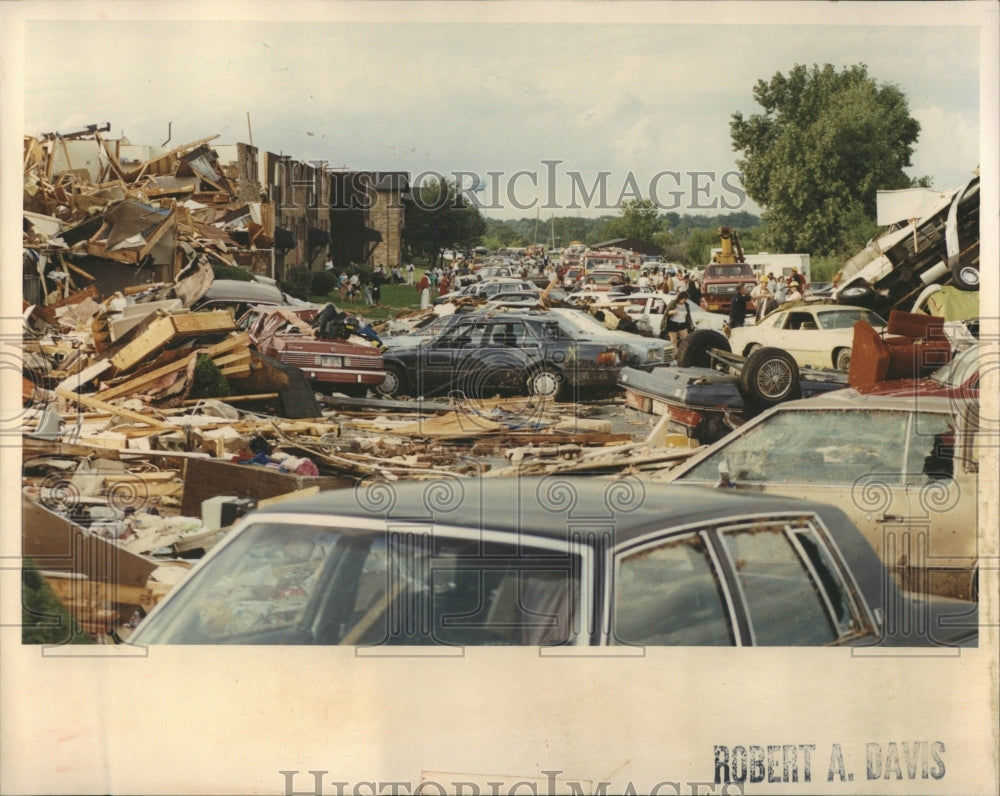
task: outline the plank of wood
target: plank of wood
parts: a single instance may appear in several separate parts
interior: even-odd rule
[[[193,353],[187,357],[177,360],[162,367],[141,375],[132,378],[120,384],[97,393],[100,398],[106,401],[127,394],[135,392],[140,388],[164,376],[181,369],[186,369],[196,357],[197,353]]]
[[[244,332],[231,336],[218,343],[198,349],[200,353],[204,353],[212,357],[224,352],[229,351],[237,347],[244,347],[248,345],[250,341],[249,333]]]
[[[215,357],[213,360],[216,366],[220,367],[237,363],[247,363],[251,358],[249,350],[244,350],[237,353],[228,354],[223,356]]]
[[[56,395],[79,404],[102,410],[116,416],[122,417],[157,428],[176,430],[176,425],[167,423],[137,412],[113,405],[87,395],[81,395],[68,390],[57,390]]]
[[[64,602],[71,601],[97,602],[117,604],[140,605],[152,605],[155,601],[153,592],[150,588],[131,586],[122,584],[93,581],[86,578],[75,578],[62,576],[58,573],[43,573],[43,577],[57,597]]]
[[[251,371],[250,365],[234,365],[221,368],[220,373],[224,376],[236,376],[249,375]]]
[[[176,333],[173,324],[168,316],[160,315],[149,320],[146,328],[111,357],[111,364],[119,371],[125,371],[130,370],[174,338]]]
[[[180,335],[193,334],[226,332],[235,330],[234,320],[231,314],[225,310],[217,310],[208,312],[191,312],[169,316],[176,334]]]
[[[235,403],[262,400],[270,400],[278,397],[279,393],[260,393],[262,394],[228,396],[210,399],[212,400],[227,403]],[[192,406],[203,402],[207,399],[188,399],[182,402],[183,406]]]

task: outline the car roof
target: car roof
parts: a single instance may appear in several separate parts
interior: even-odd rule
[[[843,411],[863,411],[882,410],[925,411],[955,413],[963,399],[933,395],[921,395],[916,398],[912,395],[896,395],[862,394],[851,387],[826,392],[809,398],[784,402],[771,408],[768,412],[786,411],[807,411],[832,408]]]
[[[514,477],[506,478],[455,478],[394,483],[375,482],[288,500],[250,516],[285,515],[308,515],[385,520],[389,525],[419,523],[516,533],[557,540],[579,533],[585,537],[613,531],[616,542],[628,541],[669,525],[675,527],[697,523],[708,526],[718,521],[771,513],[816,513],[825,517],[839,514],[839,509],[824,504],[754,492],[708,490],[704,487],[643,482],[633,479],[595,482],[593,478]],[[842,518],[832,524],[842,525]]]
[[[282,293],[276,286],[264,284],[256,281],[217,279],[212,284],[200,302],[217,301],[233,301],[258,304],[269,303],[285,304],[284,298]]]

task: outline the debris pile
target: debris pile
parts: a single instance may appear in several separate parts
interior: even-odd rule
[[[24,139],[23,330],[20,345],[0,339],[0,348],[20,358],[22,369],[22,546],[86,633],[118,641],[242,515],[256,506],[315,491],[350,487],[370,477],[386,480],[566,471],[609,472],[661,463],[686,453],[663,454],[662,442],[635,443],[632,434],[613,431],[610,422],[585,416],[601,407],[491,400],[393,401],[314,393],[302,369],[259,352],[228,310],[199,307],[221,268],[268,275],[276,233],[273,204],[261,201],[260,186],[237,166],[222,165],[207,138],[146,157],[132,157],[143,148],[105,140],[94,125],[75,133]],[[416,328],[438,317],[433,310],[400,318],[398,325]],[[301,336],[315,333],[295,320]]]

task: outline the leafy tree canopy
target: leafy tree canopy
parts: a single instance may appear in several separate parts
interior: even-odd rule
[[[770,81],[758,80],[752,95],[764,111],[745,118],[741,112],[732,114],[731,135],[734,149],[744,155],[737,163],[744,175],[744,186],[748,195],[764,208],[761,242],[775,251],[794,251],[825,255],[849,249],[860,234],[855,225],[870,225],[876,216],[876,190],[906,188],[918,183],[905,175],[920,131],[919,123],[910,115],[905,95],[895,85],[878,83],[868,75],[867,67],[861,63],[838,71],[829,63],[822,67],[795,65],[787,76],[777,72]]]
[[[664,233],[664,226],[657,207],[653,201],[648,199],[641,200],[626,200],[622,205],[620,216],[610,219],[605,225],[603,231],[606,239],[617,238],[631,238],[649,244],[663,243],[661,234],[661,240],[657,242],[657,233]]]
[[[467,202],[453,181],[431,180],[413,189],[413,197],[407,201],[405,212],[406,224],[403,237],[405,245],[411,254],[421,254],[427,257],[432,265],[436,264],[442,252],[450,248],[470,248],[478,245],[487,228],[487,223],[477,208]]]

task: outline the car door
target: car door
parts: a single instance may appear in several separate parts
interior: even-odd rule
[[[415,524],[394,526],[389,533],[366,533],[346,538],[351,558],[335,571],[328,587],[327,613],[318,619],[317,642],[368,646],[391,645],[547,645],[587,643],[591,622],[592,566],[588,548],[553,540],[459,528],[423,527]]]
[[[711,646],[727,645],[814,646],[852,642],[875,631],[874,618],[851,586],[849,576],[839,564],[820,522],[812,514],[790,516],[756,517],[751,521],[739,516],[704,528],[649,537],[620,547],[614,555],[613,576],[607,592],[611,618],[609,644]]]
[[[486,322],[469,319],[457,322],[435,338],[427,342],[423,348],[417,373],[412,375],[419,385],[418,392],[423,393],[445,389],[454,384],[458,376],[466,366],[470,358],[478,357],[487,327]]]
[[[842,509],[866,537],[886,564],[891,566],[897,557],[891,540],[887,540],[886,531],[899,524],[907,514],[909,500],[903,474],[910,412],[902,411],[838,408],[807,409],[803,404],[788,408],[780,407],[743,427],[741,432],[675,477],[678,482],[718,486],[725,479],[731,488],[749,489],[830,503]]]
[[[785,349],[795,358],[799,365],[810,365],[816,367],[828,367],[832,365],[829,350],[828,334],[820,330],[814,313],[806,310],[788,311],[778,335],[778,347]]]

